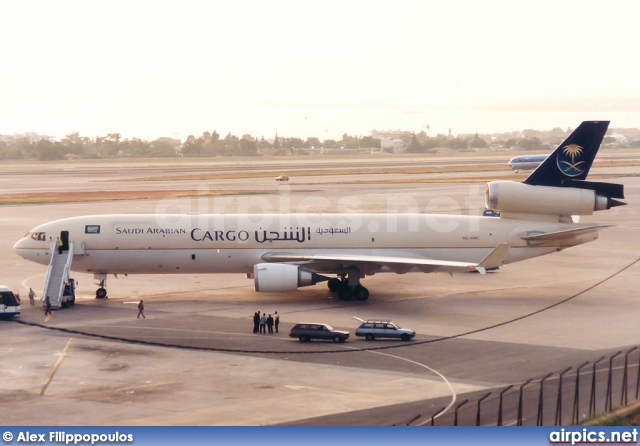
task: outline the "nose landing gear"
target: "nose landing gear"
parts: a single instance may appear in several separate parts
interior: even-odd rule
[[[108,298],[106,287],[106,281],[107,279],[106,274],[94,274],[94,279],[100,280],[99,281],[99,287],[96,291],[96,297],[97,299],[101,299]]]
[[[96,291],[96,298],[102,299],[104,298],[108,298],[107,291],[102,285]]]

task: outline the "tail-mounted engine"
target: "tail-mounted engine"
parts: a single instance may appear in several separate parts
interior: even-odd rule
[[[495,181],[487,184],[485,204],[488,209],[500,211],[503,217],[517,217],[521,215],[530,215],[568,217],[574,215],[590,215],[595,211],[608,209],[612,207],[625,204],[612,198],[623,198],[621,191],[613,190],[616,185],[605,183],[594,183],[574,181],[571,186],[560,187],[531,185],[523,183],[504,181]]]
[[[501,216],[508,218],[558,219],[563,220],[571,216],[589,215],[598,210],[602,210],[626,204],[615,199],[624,198],[623,185],[608,183],[585,181],[609,125],[609,121],[584,121],[521,183],[500,181],[488,183],[486,194],[486,208],[501,212]]]

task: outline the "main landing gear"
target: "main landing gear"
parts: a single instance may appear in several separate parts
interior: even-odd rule
[[[355,285],[350,285],[348,280],[343,277],[343,279],[333,278],[328,281],[328,287],[331,292],[336,292],[340,300],[346,300],[344,301],[355,299],[355,300],[364,301],[369,298],[369,291],[357,281]]]

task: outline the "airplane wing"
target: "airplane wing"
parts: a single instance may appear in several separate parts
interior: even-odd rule
[[[542,247],[547,246],[562,246],[568,242],[574,244],[573,240],[578,237],[591,236],[597,238],[598,230],[610,227],[610,225],[595,225],[593,226],[576,228],[567,230],[547,233],[533,233],[520,237],[524,240],[527,241],[529,245]]]
[[[264,260],[270,262],[308,262],[312,264],[330,264],[343,269],[347,269],[351,267],[358,267],[365,271],[378,270],[385,267],[395,271],[402,270],[408,271],[414,267],[429,272],[442,271],[447,272],[476,270],[482,274],[486,274],[486,269],[497,267],[501,265],[510,247],[509,243],[501,243],[479,263],[450,261],[423,258],[348,254],[304,254],[282,253],[268,253],[263,256]]]

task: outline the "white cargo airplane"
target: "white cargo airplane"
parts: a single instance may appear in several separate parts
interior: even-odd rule
[[[415,271],[427,273],[477,270],[483,274],[486,269],[551,253],[597,239],[599,226],[573,223],[572,216],[588,214],[622,204],[617,198],[624,198],[622,185],[584,181],[609,124],[605,121],[589,121],[581,124],[524,182],[498,181],[487,183],[486,208],[501,212],[499,217],[416,214],[337,214],[201,215],[171,214],[147,215],[117,214],[74,217],[39,225],[14,245],[14,249],[23,258],[46,265],[57,250],[46,240],[59,236],[63,244],[62,250],[72,249],[72,270],[92,273],[101,281],[95,297],[106,297],[105,281],[108,274],[244,273],[254,280],[256,292],[285,292],[326,280],[330,290],[344,300],[367,300],[369,293],[359,280],[379,272],[405,273]]]

